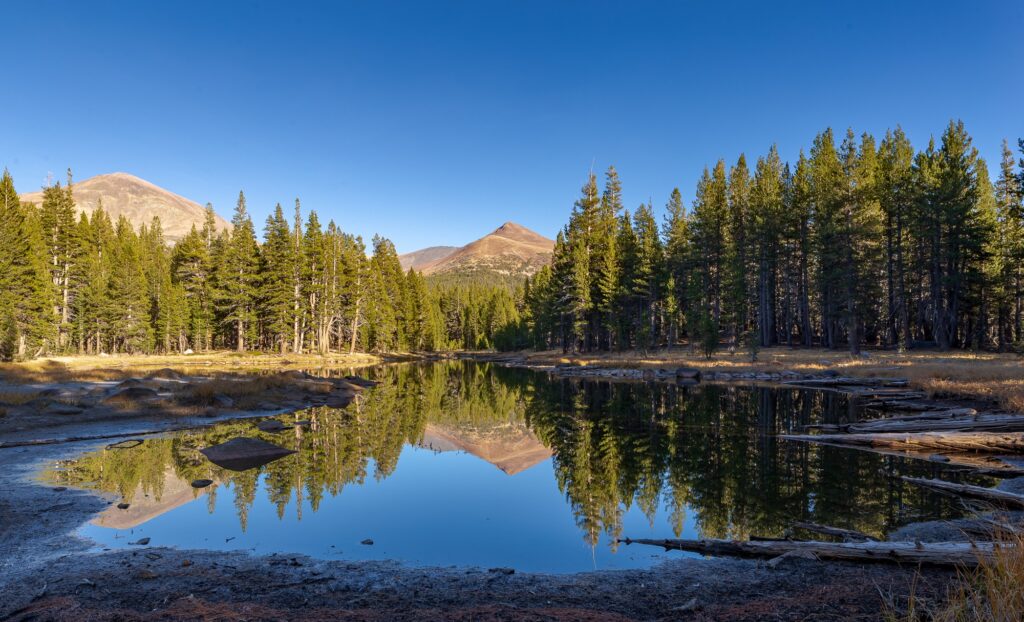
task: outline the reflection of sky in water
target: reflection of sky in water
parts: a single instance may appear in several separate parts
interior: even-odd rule
[[[248,517],[246,531],[242,533],[230,485],[217,486],[215,510],[211,515],[205,495],[130,529],[118,530],[87,523],[80,532],[104,546],[123,546],[142,537],[151,537],[151,546],[167,545],[218,550],[251,550],[256,553],[290,552],[330,559],[396,559],[415,565],[469,565],[487,567],[506,566],[525,571],[569,572],[596,569],[645,567],[667,555],[653,547],[623,546],[613,553],[605,537],[592,549],[585,541],[555,482],[550,458],[512,477],[471,454],[452,452],[439,453],[407,445],[393,474],[381,481],[368,476],[362,485],[348,485],[338,497],[324,496],[316,513],[304,500],[299,521],[294,495],[279,519],[277,506],[269,502],[263,479]],[[623,533],[633,537],[664,537],[667,519],[660,509],[652,527],[636,505],[623,514]],[[691,519],[687,518],[684,537],[697,536]],[[359,544],[366,538],[374,539],[374,546]]]
[[[234,421],[151,439],[134,449],[91,451],[42,475],[55,485],[85,486],[122,496],[132,504],[127,511],[111,506],[81,531],[105,546],[120,546],[150,536],[152,545],[304,554],[331,559],[394,559],[417,565],[509,566],[520,570],[565,571],[649,566],[655,559],[681,556],[651,547],[612,547],[611,534],[635,538],[784,536],[797,520],[855,529],[880,537],[908,521],[960,517],[965,511],[956,500],[900,480],[901,475],[973,481],[946,464],[778,439],[777,434],[801,429],[809,423],[840,423],[853,415],[846,400],[832,393],[715,385],[639,384],[555,381],[542,374],[467,363],[440,363],[418,366],[386,366],[375,371],[382,383],[344,410],[315,408],[278,418],[287,424],[309,419],[309,425],[274,434],[257,431],[255,420]],[[239,437],[255,437],[299,452],[242,474],[215,467],[199,450]],[[199,492],[188,485],[196,477],[218,482]],[[315,512],[309,500],[320,498]]]

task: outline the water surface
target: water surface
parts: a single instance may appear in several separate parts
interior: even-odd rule
[[[301,553],[328,559],[395,559],[413,565],[505,566],[527,571],[569,572],[596,569],[645,567],[670,555],[650,547],[615,545],[616,538],[783,536],[793,521],[803,520],[856,529],[879,536],[909,521],[959,517],[963,510],[947,497],[902,482],[902,474],[957,480],[960,475],[945,465],[828,446],[782,441],[775,436],[810,423],[843,421],[851,417],[849,404],[838,394],[802,390],[705,384],[692,386],[550,379],[546,374],[465,361],[377,367],[370,374],[382,382],[345,409],[314,408],[277,418],[286,423],[309,421],[283,433],[260,433],[251,419],[149,439],[135,448],[96,450],[54,466],[43,475],[50,481],[105,491],[130,504],[126,511],[113,505],[80,530],[103,547],[120,547],[146,536],[153,545],[276,553]],[[294,454],[258,468],[236,473],[210,463],[198,450],[239,436],[255,437],[296,450]],[[214,480],[208,489],[192,489],[193,479]]]

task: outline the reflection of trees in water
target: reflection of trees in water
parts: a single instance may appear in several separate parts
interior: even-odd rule
[[[814,422],[848,420],[847,400],[830,393],[714,385],[693,386],[567,381],[540,385],[527,413],[532,428],[554,450],[556,478],[588,543],[596,543],[602,532],[612,540],[622,535],[622,516],[634,503],[653,524],[659,508],[664,508],[671,531],[680,536],[689,508],[703,537],[781,536],[795,519],[853,528],[880,536],[897,524],[918,516],[947,517],[959,512],[950,500],[901,482],[899,474],[934,475],[941,466],[828,446],[780,441],[774,435]]]
[[[404,445],[421,441],[427,420],[463,428],[524,420],[523,380],[530,374],[512,370],[493,371],[490,366],[450,362],[427,365],[390,366],[377,369],[374,377],[382,382],[343,410],[318,407],[279,417],[283,421],[310,421],[309,425],[277,434],[260,432],[252,419],[223,423],[208,428],[179,433],[171,437],[150,439],[132,449],[103,449],[63,463],[45,475],[51,482],[85,486],[116,494],[129,502],[140,491],[159,500],[169,470],[182,480],[206,479],[233,486],[235,507],[244,531],[262,473],[268,497],[281,517],[294,497],[299,514],[305,500],[315,512],[325,495],[338,496],[347,484],[363,484],[368,474],[378,481],[393,473]],[[222,469],[209,462],[198,450],[240,436],[257,437],[298,452],[257,469],[241,472]],[[211,513],[216,505],[216,487],[208,488],[208,502]]]
[[[552,451],[556,479],[587,542],[596,543],[602,533],[613,539],[622,535],[623,516],[634,504],[652,523],[662,509],[670,531],[680,536],[689,511],[705,537],[780,536],[793,520],[808,520],[880,534],[914,516],[947,517],[958,511],[948,499],[904,484],[898,474],[933,475],[943,467],[852,450],[778,441],[774,435],[813,422],[848,419],[846,399],[830,393],[712,385],[693,386],[549,380],[542,374],[472,363],[384,366],[373,373],[382,382],[343,410],[314,408],[280,418],[294,421],[309,420],[310,426],[276,434],[258,432],[253,421],[237,421],[148,441],[134,449],[99,450],[68,462],[46,474],[50,481],[92,487],[130,499],[139,491],[159,499],[168,471],[183,480],[206,479],[233,486],[236,510],[243,530],[263,473],[268,498],[282,517],[293,498],[299,513],[306,501],[315,512],[325,495],[338,496],[346,485],[363,483],[369,475],[378,481],[394,472],[404,445],[422,442],[426,423],[481,436],[507,426],[521,428],[525,422]],[[253,436],[296,450],[296,454],[246,472],[225,471],[206,460],[197,450],[239,436]],[[209,509],[216,507],[216,489],[207,489]]]

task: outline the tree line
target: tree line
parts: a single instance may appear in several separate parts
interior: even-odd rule
[[[730,167],[722,159],[701,174],[691,209],[686,208],[678,188],[672,191],[660,226],[649,202],[631,212],[623,207],[620,180],[613,166],[608,169],[602,192],[591,173],[564,229],[558,234],[552,263],[525,283],[520,327],[534,347],[584,351],[672,346],[688,341],[708,355],[722,343],[752,349],[779,344],[847,348],[856,355],[862,346],[964,348],[1010,350],[1024,345],[1024,215],[1022,211],[1022,176],[1005,141],[997,179],[994,185],[962,122],[950,122],[937,143],[933,137],[924,149],[915,150],[902,129],[888,130],[882,140],[848,130],[838,145],[831,129],[819,134],[793,165],[782,161],[774,146],[751,166],[743,155]]]
[[[239,194],[230,231],[216,230],[212,206],[207,204],[205,222],[172,246],[165,243],[159,218],[135,230],[123,216],[113,222],[102,206],[76,217],[72,179],[46,187],[40,205],[21,203],[11,175],[5,171],[0,183],[0,354],[5,359],[34,357],[46,353],[132,353],[259,349],[284,352],[427,351],[449,346],[437,295],[429,290],[421,274],[402,270],[392,242],[375,235],[369,255],[362,238],[344,232],[332,221],[324,228],[314,211],[303,221],[298,199],[290,222],[279,205],[266,220],[260,245],[243,193]]]

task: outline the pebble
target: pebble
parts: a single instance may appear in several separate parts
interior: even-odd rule
[[[117,508],[123,510],[127,510],[130,506],[130,504],[125,502],[121,502],[123,503],[118,503]]]

